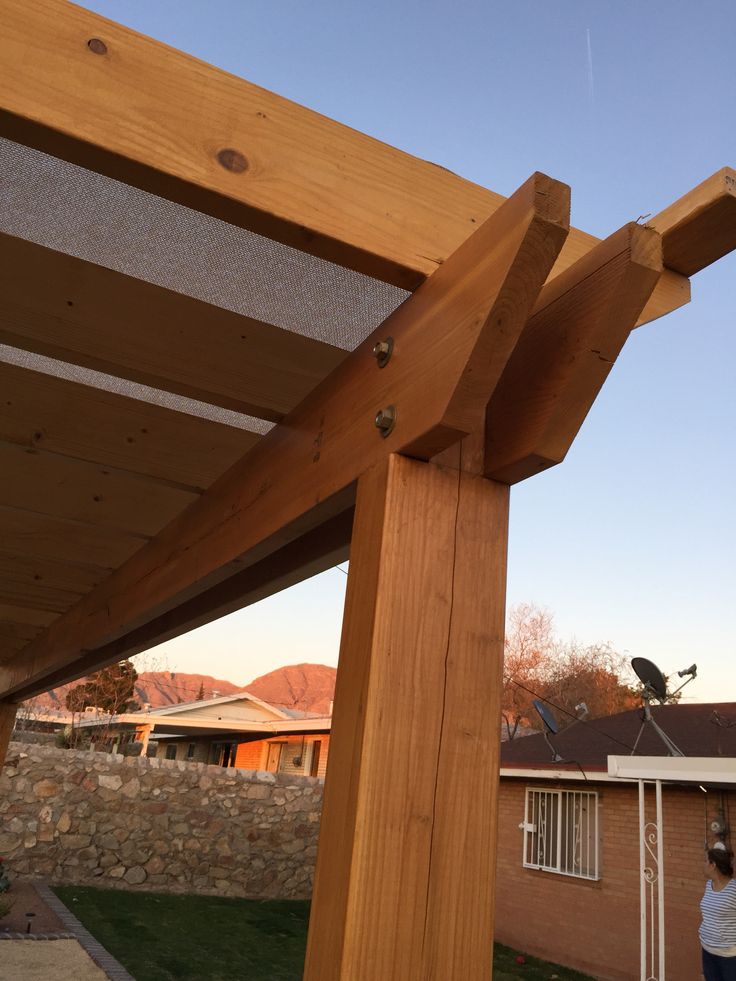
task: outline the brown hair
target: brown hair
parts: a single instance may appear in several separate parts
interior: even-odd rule
[[[734,873],[733,866],[733,853],[723,848],[710,848],[707,852],[707,858],[709,862],[713,863],[722,875],[732,877]]]

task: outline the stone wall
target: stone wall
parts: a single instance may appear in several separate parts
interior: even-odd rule
[[[54,883],[132,886],[165,891],[271,898],[309,898],[311,891],[322,799],[322,781],[312,778],[222,768],[203,764],[75,751],[11,742],[5,767],[0,771],[0,852],[12,877],[43,877]]]

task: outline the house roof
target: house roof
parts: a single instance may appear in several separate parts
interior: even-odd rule
[[[551,750],[542,733],[501,744],[501,768],[560,770],[565,767],[607,770],[607,757],[629,754],[636,748],[635,756],[660,757],[668,755],[667,748],[652,725],[643,725],[643,709],[635,709],[595,720],[574,722],[554,735],[549,735],[549,741],[562,761],[553,761]],[[652,718],[687,757],[736,757],[736,702],[656,705],[651,708]]]
[[[158,716],[167,715],[178,715],[207,707],[219,706],[243,700],[247,700],[274,714],[275,718],[286,719],[299,718],[302,714],[294,710],[287,710],[271,705],[246,690],[242,690],[231,694],[214,698],[195,700],[188,703],[181,703],[153,710],[127,714],[145,717],[152,713]]]
[[[81,719],[78,727],[88,729],[105,728],[111,725],[125,728],[132,727],[151,726],[157,735],[184,735],[196,733],[202,735],[231,734],[266,734],[330,732],[331,717],[321,717],[313,714],[307,715],[296,710],[278,708],[244,690],[229,695],[143,711],[124,713],[113,716],[102,715]],[[255,704],[273,717],[264,719],[240,718],[235,715],[217,715],[224,705],[239,702]],[[214,710],[211,715],[201,710],[210,708]]]

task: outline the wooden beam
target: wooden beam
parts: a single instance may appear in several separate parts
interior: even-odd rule
[[[345,357],[345,352],[322,342],[249,318],[42,246],[0,232],[0,342],[240,412],[276,421],[290,410]]]
[[[0,131],[9,138],[309,252],[411,290],[432,274],[503,202],[503,197],[462,179],[443,168],[411,156],[85,10],[59,0],[2,0],[0,50]],[[688,283],[675,273],[664,277],[644,315],[652,320],[689,301]],[[572,231],[556,272],[580,258],[598,241],[587,233]]]
[[[488,407],[486,475],[511,484],[562,462],[662,272],[662,244],[657,231],[631,223],[602,243],[544,288]]]
[[[465,981],[486,981],[492,957],[494,860],[495,852],[501,676],[503,656],[508,489],[478,476],[394,456],[360,478],[333,719],[331,753],[326,785],[304,981],[418,981],[459,978]]]
[[[0,619],[5,620],[12,621],[19,624],[24,624],[45,627],[55,619],[55,614],[45,611],[34,610],[14,604],[4,603],[0,602]]]
[[[192,492],[104,467],[43,452],[26,450],[11,444],[0,443],[0,472],[4,475],[0,485],[0,506],[32,510],[42,514],[92,524],[140,536],[154,535],[199,496]]]
[[[13,702],[4,701],[0,703],[0,769],[4,764],[6,759],[8,747],[14,728],[17,710],[17,705]]]
[[[0,672],[0,692],[21,688],[76,659],[80,650],[94,650],[121,637],[264,557],[332,516],[332,499],[351,485],[364,470],[394,450],[433,455],[462,437],[465,422],[483,419],[485,407],[565,237],[569,204],[568,189],[541,175],[534,175],[414,294],[285,420],[262,440],[192,506],[29,647],[22,662]],[[379,368],[372,352],[375,344],[390,334],[395,351],[386,367]],[[395,406],[396,420],[393,430],[383,439],[375,425],[376,412]],[[482,381],[465,375],[469,363],[482,375]],[[494,355],[481,365],[479,353],[492,349]]]
[[[208,486],[259,440],[258,435],[131,398],[0,362],[0,388],[3,394],[3,411],[0,417],[0,439],[29,449],[41,450],[174,483],[196,493]]]
[[[648,225],[663,234],[665,266],[689,277],[736,248],[736,171],[729,167],[724,167],[649,221]]]
[[[89,565],[112,570],[121,564],[150,539],[146,536],[131,534],[93,524],[56,517],[22,509],[0,506],[0,541],[6,549],[24,554],[32,558],[56,560]]]
[[[0,647],[4,640],[15,639],[27,642],[34,638],[42,631],[43,627],[36,627],[26,624],[0,619]]]
[[[78,679],[97,669],[134,655],[225,615],[246,607],[297,583],[323,572],[348,558],[354,510],[349,506],[323,524],[246,569],[176,608],[109,644],[92,652],[83,653],[68,665],[45,677],[41,681],[20,690],[16,699],[21,701],[59,685]]]

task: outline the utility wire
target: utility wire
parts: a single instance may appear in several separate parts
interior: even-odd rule
[[[581,719],[568,710],[552,701],[551,699],[536,692],[526,686],[514,678],[509,677],[508,680],[523,690],[551,706],[560,712],[576,721],[591,727],[593,730],[602,735],[633,753],[634,747],[611,735],[599,727],[593,724],[593,720]]]

